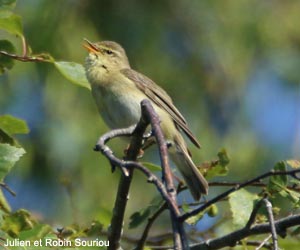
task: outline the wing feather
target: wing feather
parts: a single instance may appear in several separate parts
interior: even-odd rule
[[[188,127],[187,123],[184,117],[174,105],[171,99],[167,93],[160,87],[147,77],[131,69],[124,69],[120,72],[136,84],[137,88],[141,90],[147,97],[157,105],[162,108],[169,113],[177,127],[180,127],[194,144],[200,149],[200,144],[195,137]]]

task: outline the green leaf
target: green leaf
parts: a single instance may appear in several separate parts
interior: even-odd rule
[[[8,144],[0,144],[0,180],[1,182],[8,173],[13,166],[25,152],[26,151],[22,148],[15,147]]]
[[[288,195],[286,197],[293,203],[294,207],[295,208],[299,208],[300,206],[300,196],[299,192],[298,192],[291,190],[287,189],[284,191],[286,191]]]
[[[0,116],[0,128],[10,135],[19,134],[27,134],[29,131],[29,129],[25,121],[21,119],[16,118],[10,115],[4,115]]]
[[[288,178],[287,180],[287,175],[274,175],[269,178],[268,189],[270,193],[277,192],[279,192],[285,188],[287,184]],[[274,166],[274,172],[279,171],[286,171],[286,163],[283,161],[279,162]]]
[[[63,76],[70,81],[82,87],[84,87],[90,89],[91,89],[90,85],[85,75],[85,71],[82,65],[74,62],[69,62],[59,61],[61,62],[56,62],[54,63],[56,67]]]
[[[190,225],[195,225],[202,219],[206,212],[206,210],[203,211],[195,215],[188,218],[185,222]]]
[[[14,64],[14,60],[11,58],[7,56],[0,54],[0,74],[4,73],[5,71],[5,69],[10,69],[12,68]],[[5,51],[10,53],[14,53],[15,51],[15,49],[13,45],[10,41],[6,40],[0,40],[0,51]]]
[[[34,227],[26,230],[20,231],[18,238],[21,240],[37,240],[41,239],[47,235],[48,233],[52,232],[52,228],[48,225],[44,224],[37,224],[33,226]]]
[[[185,222],[190,225],[196,225],[203,217],[206,213],[209,217],[214,217],[218,215],[218,207],[214,204],[213,204],[207,208],[203,211],[199,213],[194,216],[188,218]],[[188,212],[192,210],[192,209],[189,205],[184,203],[183,205],[182,203],[182,208],[184,212]]]
[[[300,206],[300,196],[299,192],[294,191],[284,186],[275,185],[274,184],[275,188],[273,187],[272,193],[275,193],[276,195],[275,196],[273,194],[273,198],[277,195],[281,196],[281,197],[286,198],[286,205],[288,204],[288,200],[291,202],[294,208],[299,208]]]
[[[58,229],[58,237],[61,238],[68,238],[73,239],[80,235],[80,236],[83,236],[83,235],[81,235],[80,234],[79,230],[78,225],[72,225],[70,226],[66,226],[61,229]],[[85,238],[86,236],[86,234],[84,234],[84,235]]]
[[[291,159],[289,160],[287,160],[286,163],[291,167],[294,169],[296,169],[300,168],[300,161],[299,160]]]
[[[0,9],[11,9],[15,8],[16,2],[16,0],[0,0]]]
[[[145,221],[150,216],[151,212],[151,208],[149,207],[146,208],[132,214],[130,217],[130,219],[129,228],[132,229],[137,227]]]
[[[288,199],[292,204],[294,208],[296,208],[300,207],[300,196],[299,192],[294,191],[290,189],[287,187],[288,181],[288,176],[286,175],[274,175],[276,176],[272,176],[269,178],[269,182],[267,187],[269,193],[276,197],[276,195],[280,195],[280,196]],[[273,171],[275,172],[282,171],[286,171],[287,167],[287,164],[292,165],[296,168],[298,163],[293,160],[285,161],[287,162],[282,161],[277,163],[274,167]],[[299,183],[297,180],[297,184]]]
[[[97,215],[96,219],[101,222],[101,223],[104,227],[108,227],[110,224],[112,216],[112,212],[111,209],[107,209],[107,208],[102,207],[97,210]]]
[[[190,211],[190,207],[187,203],[183,203],[181,206],[181,207],[184,213],[185,212],[189,212]]]
[[[298,238],[290,237],[288,234],[288,236],[283,239],[284,238],[279,237],[279,241],[278,243],[280,247],[280,249],[291,250],[299,250],[299,240]]]
[[[163,202],[162,198],[160,196],[156,196],[151,202],[148,207],[144,208],[137,212],[133,213],[130,217],[129,228],[132,229],[137,227],[143,223],[146,219],[153,215],[162,204]]]
[[[226,149],[222,148],[224,149],[220,149],[222,150],[217,154],[219,159],[219,164],[224,167],[225,167],[229,164],[230,160],[229,156],[228,155]]]
[[[248,220],[253,209],[253,203],[257,198],[257,196],[251,193],[244,189],[242,189],[232,193],[229,197],[229,201],[230,207],[232,214],[233,220],[233,224],[239,228],[245,226]]]
[[[296,227],[291,233],[291,236],[296,236],[300,235],[300,226]]]
[[[4,116],[0,116],[0,143],[7,143],[11,145],[12,146],[18,146],[18,143],[13,137],[14,134],[22,134],[30,132],[25,121],[14,117],[9,115],[2,115]]]
[[[104,226],[100,221],[98,221],[94,220],[89,228],[84,231],[86,235],[90,237],[95,236],[101,236]]]
[[[6,232],[6,233],[12,237],[18,237],[21,231],[33,229],[36,223],[31,217],[29,212],[23,209],[20,209],[14,213],[5,215],[3,217],[3,224],[1,225],[1,229]]]
[[[17,15],[16,15],[10,11],[4,10],[0,10],[0,29],[4,30],[14,35],[21,36],[19,37],[23,36],[23,30],[22,26],[21,17]]]
[[[162,170],[161,166],[148,162],[142,162],[142,165],[146,167],[148,167],[146,168],[153,172],[160,171]]]
[[[226,176],[228,173],[228,168],[218,164],[213,166],[207,171],[207,174],[205,175],[206,179],[211,179],[216,176]]]
[[[10,144],[12,146],[16,146],[18,145],[16,141],[13,137],[9,135],[4,131],[0,128],[0,143],[4,144],[5,143]]]
[[[230,160],[225,149],[221,149],[221,151],[216,155],[218,155],[218,159],[210,162],[204,162],[200,168],[201,169],[206,169],[205,177],[208,179],[210,179],[216,176],[225,176],[227,175],[229,170],[228,169],[227,165],[229,164]]]

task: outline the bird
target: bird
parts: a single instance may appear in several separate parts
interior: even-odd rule
[[[158,85],[148,77],[131,68],[128,58],[124,49],[121,45],[113,41],[106,41],[94,42],[84,39],[84,47],[88,52],[84,65],[86,76],[91,86],[91,91],[100,114],[107,125],[112,129],[127,127],[138,123],[141,115],[141,108],[140,104],[143,99],[149,99],[160,120],[161,129],[168,144],[168,150],[169,154],[182,176],[194,200],[199,200],[202,194],[208,195],[208,183],[196,166],[192,159],[186,143],[181,132],[184,132],[186,135],[196,147],[200,148],[200,144],[189,128],[184,117],[175,106],[170,96]]]

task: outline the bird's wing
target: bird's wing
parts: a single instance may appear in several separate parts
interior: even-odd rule
[[[167,93],[160,87],[147,77],[131,69],[122,69],[121,73],[136,84],[137,88],[141,90],[147,97],[157,105],[169,113],[176,125],[180,127],[194,144],[200,149],[200,144],[195,137],[188,127],[186,120],[183,116],[174,105],[171,99]]]

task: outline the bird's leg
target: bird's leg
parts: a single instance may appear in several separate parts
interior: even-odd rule
[[[143,147],[142,149],[140,149],[137,157],[138,159],[143,157],[144,153]],[[124,150],[124,155],[127,155],[128,150],[130,145],[128,144],[126,148]]]
[[[144,134],[143,139],[144,139],[144,143],[142,148],[144,151],[151,146],[155,144],[155,140],[152,129],[149,133]]]

